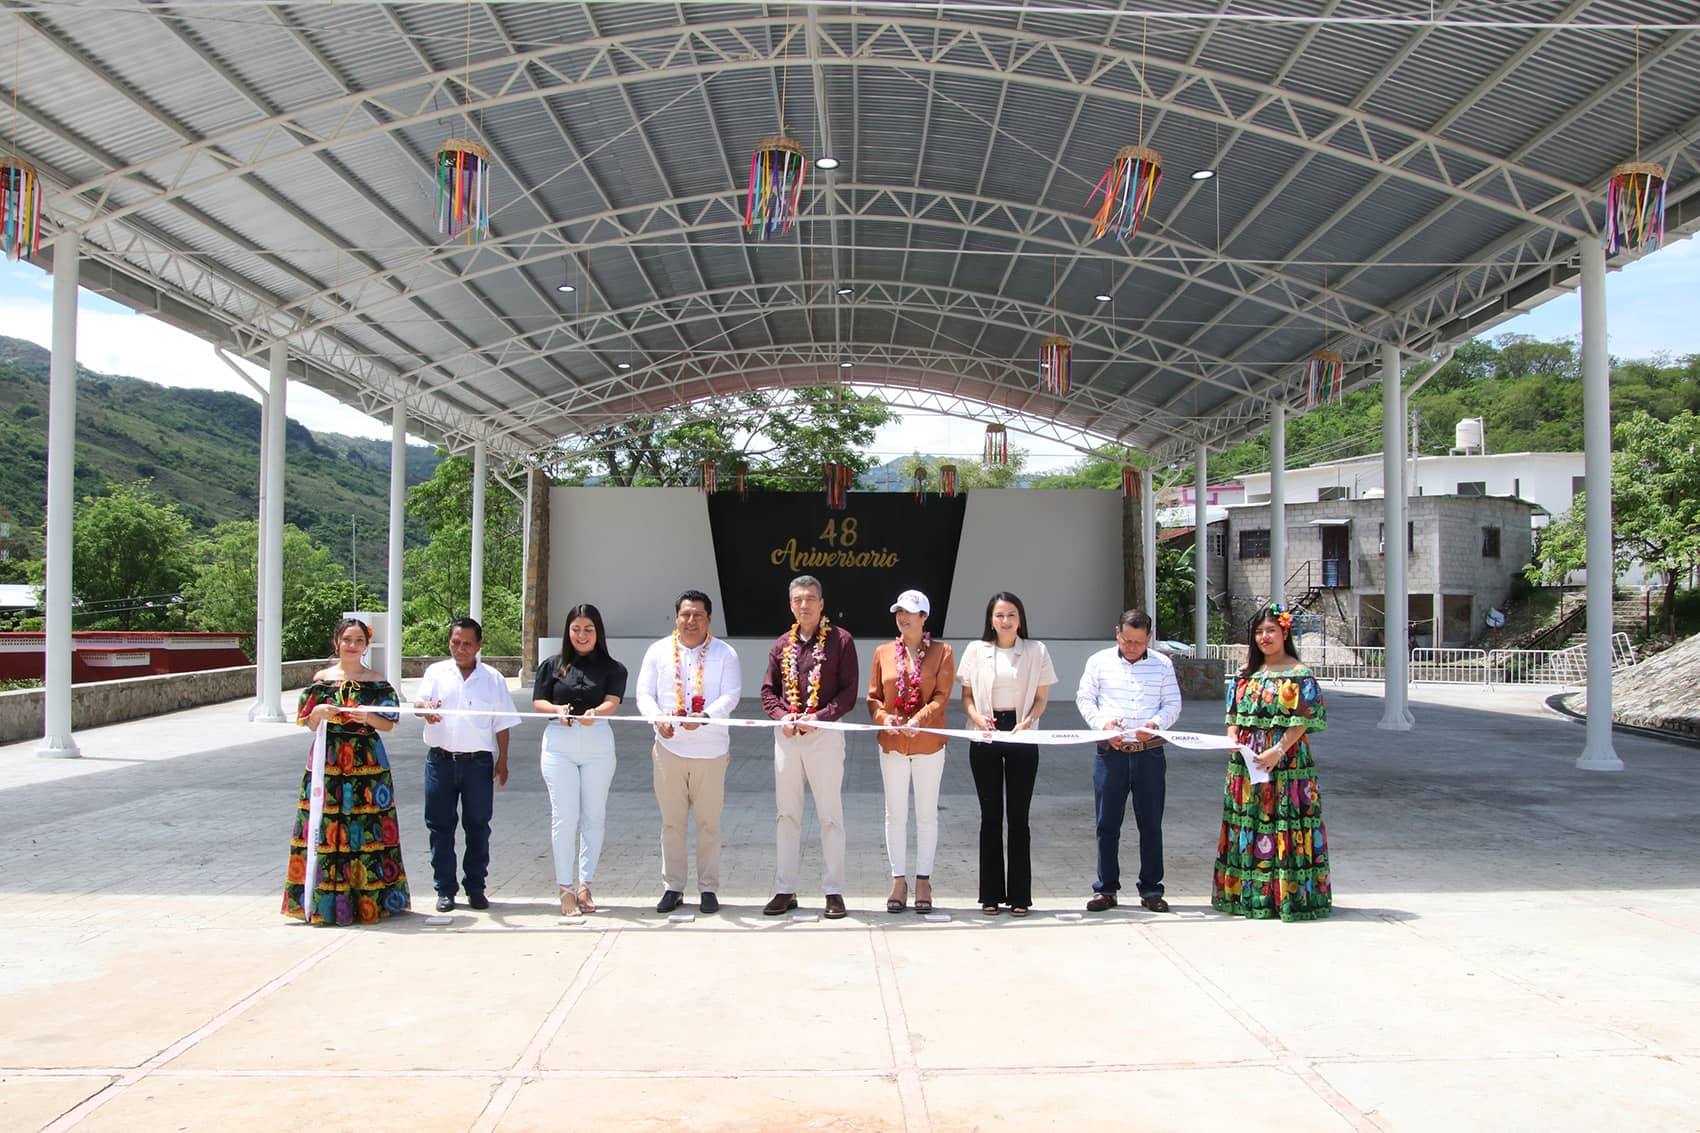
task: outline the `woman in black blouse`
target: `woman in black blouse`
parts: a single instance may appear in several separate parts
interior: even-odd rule
[[[541,767],[551,800],[551,840],[562,915],[596,912],[591,885],[603,841],[606,806],[615,767],[615,748],[612,725],[600,724],[596,717],[614,714],[626,692],[627,669],[608,654],[602,617],[595,605],[579,604],[568,612],[561,653],[539,664],[534,691],[534,710],[555,713],[558,718],[547,725],[542,743]],[[575,844],[578,852],[576,872],[573,859]]]

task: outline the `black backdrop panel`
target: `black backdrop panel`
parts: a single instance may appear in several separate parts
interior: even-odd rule
[[[942,635],[965,513],[966,497],[930,497],[920,504],[908,493],[850,493],[846,511],[829,512],[824,493],[752,494],[746,501],[733,493],[715,493],[707,501],[724,609],[718,621],[728,636],[775,637],[791,624],[786,584],[798,574],[815,574],[823,583],[827,617],[859,637],[883,637],[896,633],[889,608],[902,590],[916,588],[930,599],[929,630]]]

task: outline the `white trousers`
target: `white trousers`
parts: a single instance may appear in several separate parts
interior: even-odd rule
[[[805,782],[813,796],[816,813],[820,823],[823,860],[823,894],[844,894],[846,842],[842,801],[845,747],[845,732],[817,730],[805,735],[787,737],[775,728],[775,772],[777,815],[777,860],[775,893],[797,893],[801,856],[801,837]]]
[[[932,754],[909,756],[880,751],[880,762],[885,798],[885,839],[893,877],[907,877],[907,836],[909,795],[912,784],[915,799],[916,855],[916,876],[931,877],[938,839],[938,802],[946,752],[942,749]]]
[[[592,883],[604,839],[606,808],[616,764],[613,725],[602,722],[590,726],[550,723],[544,732],[541,770],[549,793],[551,809],[550,831],[553,862],[558,885],[567,886]],[[578,850],[576,873],[574,866],[574,848]]]

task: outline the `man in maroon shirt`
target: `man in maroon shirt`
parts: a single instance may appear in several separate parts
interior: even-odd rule
[[[772,646],[760,696],[770,717],[784,723],[776,730],[774,747],[777,808],[777,861],[775,895],[763,910],[766,915],[781,915],[796,907],[805,783],[812,792],[821,828],[826,918],[837,919],[847,915],[843,896],[846,845],[841,794],[845,751],[844,732],[813,727],[814,721],[839,721],[854,707],[861,692],[858,661],[851,633],[826,621],[820,580],[803,574],[790,582],[789,597],[795,624]]]

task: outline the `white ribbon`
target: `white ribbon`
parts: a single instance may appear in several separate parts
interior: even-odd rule
[[[324,807],[324,786],[328,725],[322,722],[316,727],[310,760],[309,811],[304,836],[306,847],[304,883],[302,901],[305,922],[311,923],[318,868],[318,846]]]
[[[928,727],[904,728],[867,723],[836,721],[812,721],[807,727],[844,732],[891,731],[922,733],[979,742],[1020,743],[1053,746],[1106,742],[1117,738],[1136,740],[1132,731],[1102,730],[1050,730],[1032,729],[1019,732]],[[795,722],[768,718],[724,718],[663,715],[624,714],[592,717],[595,721],[710,725],[745,728],[781,728]],[[1152,729],[1147,732],[1177,746],[1197,750],[1241,750],[1257,782],[1266,781],[1267,773],[1259,780],[1250,748],[1220,735]],[[511,712],[497,710],[424,708],[408,705],[341,709],[347,713],[385,713],[404,712],[415,715],[512,716],[560,721],[559,713]],[[574,715],[573,720],[585,719]]]

